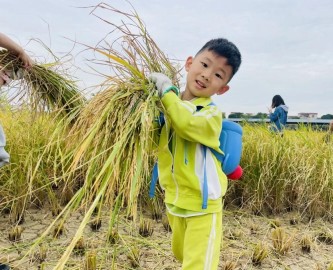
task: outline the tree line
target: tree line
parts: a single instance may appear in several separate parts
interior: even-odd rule
[[[246,113],[237,112],[229,114],[228,118],[238,118],[249,119],[247,118],[256,119],[265,119],[269,118],[269,115],[266,113],[264,113],[260,112],[255,115],[248,114]],[[331,114],[325,114],[318,118],[319,119],[333,119],[333,115]],[[300,119],[300,117],[298,116],[288,116],[289,119]]]

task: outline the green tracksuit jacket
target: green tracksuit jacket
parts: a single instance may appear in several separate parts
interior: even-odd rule
[[[165,202],[190,211],[212,213],[222,211],[222,197],[225,193],[227,188],[227,177],[222,171],[221,165],[212,152],[207,148],[205,161],[204,154],[203,145],[221,152],[219,148],[219,137],[222,126],[222,113],[218,110],[217,106],[209,105],[212,101],[210,98],[197,98],[190,101],[183,101],[171,91],[163,96],[161,100],[164,106],[165,124],[161,131],[158,155],[158,171],[160,184],[165,193]],[[208,205],[207,209],[202,209],[202,194],[204,177],[205,163],[208,186]],[[198,110],[198,107],[203,109]]]

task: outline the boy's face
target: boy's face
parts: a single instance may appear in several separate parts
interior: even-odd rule
[[[227,64],[227,58],[218,55],[211,51],[206,50],[193,57],[188,57],[185,66],[186,71],[188,72],[186,86],[185,91],[183,94],[183,100],[190,100],[196,97],[209,97],[215,94],[220,95],[224,93],[229,90],[228,82],[232,76],[232,67]]]

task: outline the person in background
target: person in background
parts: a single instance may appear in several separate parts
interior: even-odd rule
[[[185,64],[185,69],[187,73],[185,91],[180,94],[178,89],[166,75],[159,73],[152,73],[149,77],[155,84],[164,107],[163,111],[166,123],[162,128],[160,136],[158,158],[158,168],[159,182],[165,193],[165,201],[168,218],[172,232],[172,249],[175,256],[182,264],[182,270],[217,270],[219,261],[222,230],[222,214],[223,198],[227,189],[227,178],[222,169],[221,164],[209,149],[205,151],[204,145],[221,153],[219,138],[222,126],[222,113],[212,102],[211,96],[223,94],[229,90],[229,83],[241,64],[241,55],[237,47],[226,39],[219,38],[208,41],[198,52],[195,56],[188,57]]]
[[[270,127],[271,130],[282,135],[287,121],[288,111],[288,106],[286,106],[284,101],[282,97],[279,95],[275,95],[272,100],[272,102],[271,107],[268,108],[269,114],[269,118],[272,124]]]
[[[9,51],[15,55],[21,60],[23,64],[23,68],[28,69],[32,67],[33,61],[20,45],[16,43],[4,34],[0,32],[0,47],[7,49]],[[11,80],[16,79],[20,79],[22,74],[21,71],[6,70],[6,67],[0,66],[0,89],[3,85],[7,85]],[[4,147],[6,146],[6,141],[4,132],[2,127],[0,124],[0,167],[4,166],[4,165],[9,163],[10,156],[6,151]],[[9,270],[10,268],[9,266],[0,262],[0,270]]]

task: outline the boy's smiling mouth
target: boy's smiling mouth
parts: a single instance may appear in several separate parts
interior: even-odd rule
[[[196,84],[201,88],[206,88],[205,83],[204,85],[201,81],[197,80],[196,79]]]

